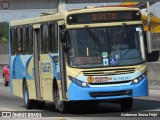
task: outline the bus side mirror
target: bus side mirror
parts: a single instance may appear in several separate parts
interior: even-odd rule
[[[67,40],[66,37],[67,39],[66,34],[67,32],[65,28],[63,27],[61,27],[60,34],[60,39],[62,43],[66,43]]]

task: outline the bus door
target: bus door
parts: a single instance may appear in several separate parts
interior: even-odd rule
[[[53,56],[53,51],[52,49],[54,44],[53,43],[51,38],[53,38],[53,33],[54,33],[56,32],[49,29],[53,29],[55,25],[53,24],[55,23],[43,23],[40,28],[41,34],[41,43],[40,47],[41,45],[40,60],[40,65],[41,71],[40,69],[41,83],[41,94],[43,98],[43,100],[53,100],[52,93],[53,85],[52,87],[53,83],[53,77],[54,79],[53,72],[53,66],[52,61],[54,54]],[[52,31],[52,35],[51,33]]]
[[[37,99],[41,99],[41,82],[40,78],[41,80],[39,72],[40,70],[40,31],[39,26],[41,25],[36,25],[32,27],[34,28],[33,32],[33,38],[34,36],[33,43],[34,49],[33,53],[34,59],[34,70],[35,74],[34,72],[35,79],[35,83],[36,97]]]
[[[66,74],[66,63],[65,48],[65,44],[67,43],[63,41],[66,41],[66,38],[64,34],[63,34],[65,30],[66,29],[62,26],[64,25],[59,25],[59,33],[60,37],[58,38],[60,39],[59,42],[60,40],[59,45],[59,51],[60,65],[60,73],[61,77],[60,75],[61,80],[62,94],[62,99],[66,99],[67,98],[66,93],[67,93],[67,89]]]

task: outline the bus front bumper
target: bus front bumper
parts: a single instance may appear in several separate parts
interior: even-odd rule
[[[88,100],[101,100],[116,99],[120,98],[133,97],[148,96],[148,85],[147,78],[145,78],[138,83],[139,84],[134,84],[122,86],[105,87],[97,87],[83,88],[73,83],[70,84],[68,91],[68,100],[71,101]]]

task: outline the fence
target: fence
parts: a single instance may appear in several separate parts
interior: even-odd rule
[[[154,86],[160,86],[160,62],[152,62],[147,64],[148,73],[149,85]]]
[[[158,50],[159,52],[160,48],[160,33],[151,33],[151,47],[152,51],[157,51]]]
[[[0,64],[8,64],[8,44],[0,44]]]
[[[9,63],[8,60],[8,44],[0,44],[0,78],[2,78],[2,70],[3,66]]]

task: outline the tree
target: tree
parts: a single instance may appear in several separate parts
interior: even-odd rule
[[[1,39],[1,44],[6,44],[8,41],[8,39],[4,37]]]
[[[8,41],[9,25],[9,23],[7,22],[1,22],[0,25],[0,44],[6,44]]]

